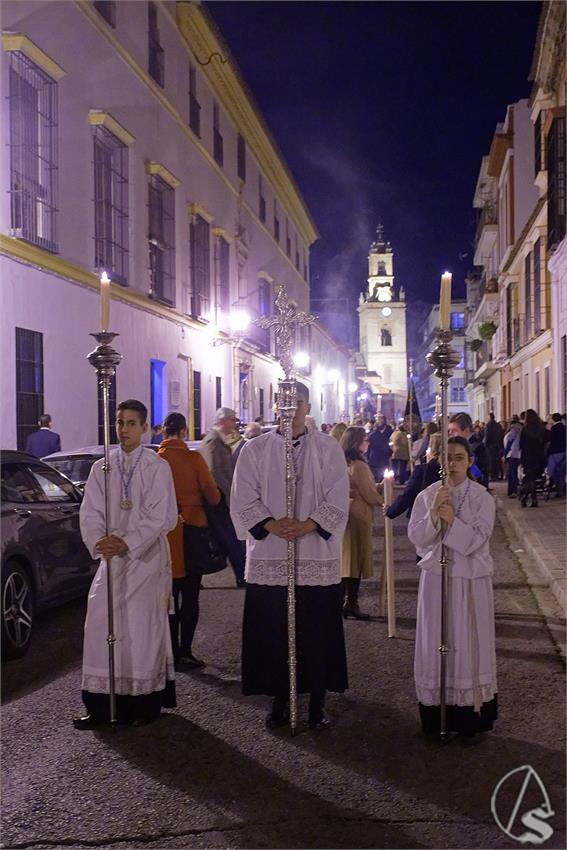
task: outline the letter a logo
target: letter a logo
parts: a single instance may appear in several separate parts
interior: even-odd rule
[[[491,800],[491,809],[496,822],[502,831],[509,837],[522,844],[542,844],[550,838],[554,831],[546,821],[554,815],[545,786],[534,768],[529,765],[524,765],[511,771],[502,778],[493,792]],[[511,791],[516,790],[516,795],[509,796]],[[540,801],[538,805],[532,805],[536,800]]]

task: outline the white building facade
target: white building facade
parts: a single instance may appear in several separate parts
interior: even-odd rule
[[[4,400],[2,447],[23,447],[41,412],[49,412],[66,449],[100,442],[102,421],[95,374],[85,357],[96,346],[90,334],[100,329],[100,275],[104,269],[111,278],[110,330],[119,334],[114,345],[123,356],[112,392],[113,401],[133,396],[147,404],[154,425],[173,409],[185,413],[195,440],[209,428],[216,407],[233,406],[244,422],[261,415],[270,422],[281,369],[274,355],[273,334],[254,326],[253,319],[271,314],[276,287],[282,284],[300,309],[309,310],[309,250],[318,233],[299,192],[216,29],[199,3],[21,2],[3,3],[2,95],[0,230],[2,396]],[[354,375],[351,353],[339,347],[317,323],[300,334],[296,347],[312,355],[304,376],[314,395],[312,412],[318,422],[349,416],[347,388]],[[230,322],[246,312],[253,321],[249,328],[236,333]],[[334,392],[326,392],[330,374],[334,379]],[[310,352],[323,351],[319,364]]]

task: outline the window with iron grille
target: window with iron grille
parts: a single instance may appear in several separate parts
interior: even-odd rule
[[[543,167],[542,142],[542,134],[541,130],[542,116],[543,113],[540,111],[534,124],[534,170],[536,177]]]
[[[524,275],[525,297],[525,307],[526,323],[527,339],[531,338],[532,306],[532,268],[531,264],[532,258],[531,253],[524,258]]]
[[[230,308],[230,284],[229,243],[221,236],[218,237],[218,246],[219,306],[225,315],[228,315]]]
[[[95,267],[101,271],[105,269],[116,283],[128,284],[128,148],[102,125],[97,125],[94,130],[94,201],[95,223]]]
[[[534,329],[535,333],[539,333],[542,329],[542,314],[541,291],[541,237],[534,243],[533,256],[533,289],[534,311]]]
[[[451,312],[451,330],[463,330],[465,326],[465,316],[464,312]]]
[[[157,5],[153,2],[148,2],[148,39],[149,59],[148,70],[151,77],[162,87],[164,86],[164,51],[160,43],[160,37],[157,16]]]
[[[295,265],[297,270],[299,271],[300,265],[299,252],[298,237],[296,233],[295,238]]]
[[[303,256],[303,276],[305,281],[308,281],[308,270],[307,257],[307,253],[306,249],[304,249]]]
[[[547,155],[548,189],[547,203],[548,207],[548,232],[547,245],[548,251],[553,250],[565,236],[566,230],[566,215],[565,211],[566,197],[566,186],[565,117],[558,117],[553,120],[547,139]]]
[[[266,219],[266,201],[264,195],[264,191],[263,180],[262,175],[259,175],[259,215],[260,221],[265,223]]]
[[[223,138],[220,129],[220,112],[218,104],[215,102],[213,105],[213,152],[215,161],[222,167],[224,161]]]
[[[116,0],[94,0],[93,6],[95,9],[101,16],[111,27],[115,28],[116,24]]]
[[[279,243],[280,237],[280,224],[278,212],[278,207],[277,200],[278,199],[274,198],[274,236],[275,240]]]
[[[565,403],[567,399],[567,335],[563,335],[561,338],[561,361],[560,365],[561,371],[561,396],[560,403],[564,411],[565,407]]]
[[[189,125],[192,131],[200,138],[200,117],[201,107],[197,97],[197,71],[194,65],[190,63],[189,70]]]
[[[201,419],[202,415],[201,410],[201,372],[199,371],[193,370],[193,408],[194,430],[194,439],[199,441],[202,437],[202,432]]]
[[[210,310],[210,225],[201,215],[195,214],[190,226],[191,282],[192,286],[191,315],[196,318],[208,318]]]
[[[216,408],[217,410],[222,407],[222,377],[216,376],[215,389],[215,394]]]
[[[111,379],[109,390],[109,411],[110,433],[110,440],[114,445],[118,442],[116,430],[116,372]],[[102,390],[99,382],[97,381],[98,433],[98,445],[104,445],[104,412]]]
[[[246,143],[244,137],[240,134],[237,135],[237,172],[238,176],[242,181],[246,182]]]
[[[26,443],[28,436],[36,430],[39,418],[43,413],[44,400],[43,391],[43,334],[30,330],[16,327],[15,331],[16,339],[16,406],[17,446],[19,450],[25,450]]]
[[[288,219],[286,219],[286,254],[290,259],[291,257],[291,239]]]
[[[464,379],[459,377],[455,377],[450,379],[451,394],[451,403],[458,403],[466,401],[465,391],[464,384]]]
[[[272,288],[270,282],[265,280],[259,280],[258,285],[258,310],[260,316],[268,317],[272,315]],[[261,346],[267,352],[270,348],[270,328],[258,328],[256,338]]]
[[[58,92],[56,82],[22,53],[15,51],[10,53],[9,86],[11,234],[53,252],[57,252],[57,189],[58,177],[57,154],[57,138]]]
[[[174,189],[157,175],[151,175],[149,185],[149,231],[150,297],[172,306],[175,300],[175,231],[174,208]]]
[[[264,390],[263,388],[259,388],[259,416],[264,417],[265,413],[265,403]]]
[[[506,290],[506,333],[507,353],[509,356],[514,353],[513,330],[512,303],[512,287],[508,286]]]

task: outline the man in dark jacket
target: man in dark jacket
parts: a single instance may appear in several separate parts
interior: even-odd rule
[[[502,477],[502,465],[501,461],[503,448],[503,441],[504,433],[502,427],[495,419],[494,413],[490,412],[486,423],[484,441],[489,456],[490,476],[491,480],[500,480]]]
[[[468,440],[471,445],[473,452],[473,465],[471,468],[471,472],[477,481],[488,489],[489,473],[488,455],[486,447],[483,442],[474,442],[470,439],[473,434],[473,423],[469,414],[465,412],[459,412],[450,417],[448,430],[450,436],[461,436]]]
[[[33,433],[27,438],[26,447],[27,452],[39,458],[41,458],[53,453],[61,451],[61,446],[60,435],[51,430],[52,420],[50,414],[42,414],[38,420],[39,430]]]
[[[383,479],[384,470],[387,468],[391,454],[389,443],[393,430],[387,423],[384,415],[380,414],[377,417],[377,424],[373,431],[369,434],[368,443],[367,460],[377,482]]]
[[[551,417],[553,423],[549,433],[548,454],[548,459],[547,470],[550,477],[556,486],[558,497],[563,498],[566,493],[566,453],[567,429],[559,413],[554,413]]]

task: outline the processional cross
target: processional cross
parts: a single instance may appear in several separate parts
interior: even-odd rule
[[[295,496],[296,474],[293,455],[292,424],[296,409],[296,373],[292,350],[297,328],[315,322],[317,317],[298,310],[296,306],[289,301],[285,288],[281,285],[277,291],[275,301],[275,315],[271,317],[260,317],[255,323],[262,328],[273,328],[275,337],[277,353],[284,372],[284,378],[279,381],[277,408],[280,418],[280,429],[284,438],[285,454],[286,516],[292,519],[295,515]],[[297,723],[297,667],[295,585],[296,577],[296,541],[287,540],[287,588],[289,693],[290,693],[290,723],[292,735],[296,735]]]
[[[274,316],[268,317],[260,317],[255,323],[262,328],[274,328],[276,347],[280,362],[284,371],[286,381],[293,381],[295,374],[292,351],[295,334],[298,327],[305,326],[316,321],[317,317],[298,310],[296,306],[289,301],[285,288],[281,285],[277,290],[275,301],[276,312]]]

